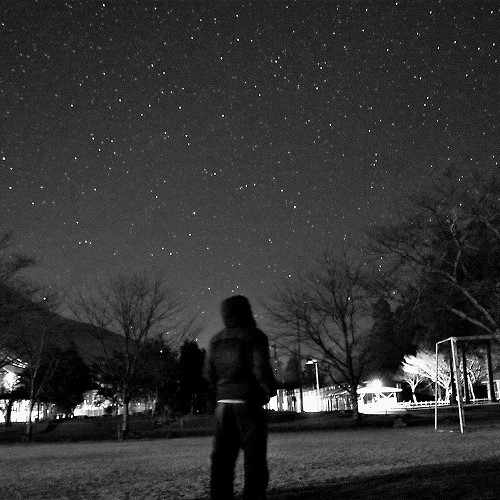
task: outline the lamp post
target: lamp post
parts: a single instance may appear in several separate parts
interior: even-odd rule
[[[302,412],[304,411],[303,400],[303,389],[302,374],[302,370],[300,366],[299,367],[299,386],[300,404],[299,411]],[[299,365],[300,365],[302,357],[301,356],[301,343],[300,328],[299,319],[297,316],[296,321],[297,339],[298,351],[298,355]]]
[[[318,364],[318,360],[316,359],[311,359],[306,362],[307,365],[315,364],[316,387],[317,397],[317,406],[319,412],[321,410],[320,405],[320,390],[319,383]]]

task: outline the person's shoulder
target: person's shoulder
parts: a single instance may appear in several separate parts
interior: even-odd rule
[[[255,336],[260,338],[267,339],[267,335],[260,329],[261,328],[255,327],[254,334]]]
[[[266,334],[260,329],[256,327],[256,328],[252,329],[251,336],[254,343],[261,345],[267,345],[268,343],[268,338]]]
[[[242,329],[238,327],[234,327],[230,328],[225,328],[214,334],[210,341],[210,345],[216,344],[220,342],[232,339],[241,339],[246,336]]]
[[[254,343],[267,343],[268,341],[266,334],[263,331],[256,327],[240,327],[226,328],[214,334],[210,341],[210,345],[216,344],[219,342],[230,339]]]
[[[257,340],[266,340],[267,338],[266,334],[259,328],[256,326],[243,326],[245,327],[240,327],[238,330],[238,334],[248,339]]]
[[[227,329],[223,329],[219,331],[212,336],[209,343],[212,344],[217,342],[226,337],[227,337]]]

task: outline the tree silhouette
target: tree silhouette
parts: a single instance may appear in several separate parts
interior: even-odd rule
[[[500,335],[500,229],[500,177],[496,174],[489,176],[475,172],[461,173],[454,169],[446,171],[435,183],[413,197],[398,213],[395,221],[371,230],[371,249],[383,259],[385,275],[392,280],[394,290],[405,290],[410,284],[413,288],[413,313],[429,319],[448,317],[469,324],[468,329],[460,328],[467,332]]]
[[[48,403],[53,403],[57,405],[58,411],[67,416],[72,415],[74,408],[83,401],[84,393],[94,387],[91,375],[90,369],[82,359],[74,345],[69,345],[71,346],[64,350],[58,355],[58,363],[53,373],[44,389],[39,396],[39,400]],[[46,367],[42,366],[42,372]],[[50,365],[46,368],[50,369]]]
[[[326,251],[310,270],[277,291],[266,307],[271,316],[280,327],[277,337],[281,344],[296,345],[297,337],[301,338],[305,348],[309,354],[320,360],[332,381],[349,392],[353,409],[353,419],[359,420],[357,389],[373,362],[373,353],[371,323],[371,309],[373,301],[372,280],[372,268],[365,262],[356,260],[347,251],[343,251],[339,256]]]
[[[98,283],[95,292],[87,295],[80,291],[72,307],[74,313],[79,320],[96,327],[101,336],[103,351],[100,365],[101,371],[101,383],[106,384],[114,393],[114,398],[118,398],[123,406],[123,417],[118,432],[119,439],[126,439],[129,431],[129,405],[140,376],[140,370],[148,351],[148,342],[156,338],[163,338],[163,335],[175,328],[179,324],[178,315],[182,307],[175,293],[166,286],[164,278],[160,275],[144,273],[118,275],[110,279],[104,284]],[[119,345],[109,345],[107,333],[108,330],[119,334],[121,338]]]
[[[181,347],[180,351],[178,371],[178,404],[177,409],[182,413],[196,413],[206,411],[208,404],[208,385],[203,376],[203,368],[206,355],[206,351],[198,346],[197,342],[186,340]]]

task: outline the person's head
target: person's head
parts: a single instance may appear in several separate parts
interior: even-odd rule
[[[221,304],[221,313],[225,326],[229,328],[239,326],[246,326],[255,327],[256,323],[252,312],[250,303],[248,299],[240,294],[235,296],[232,296],[223,300]]]

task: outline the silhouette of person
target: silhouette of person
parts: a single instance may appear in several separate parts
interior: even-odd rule
[[[221,313],[225,328],[213,336],[210,343],[207,361],[207,374],[210,384],[214,388],[217,402],[215,410],[215,431],[211,461],[210,490],[212,500],[234,499],[234,472],[239,450],[243,451],[245,480],[243,498],[247,500],[256,500],[265,499],[269,476],[267,464],[267,425],[265,411],[263,407],[276,392],[276,384],[270,360],[268,338],[257,326],[248,299],[240,294],[221,301]]]

